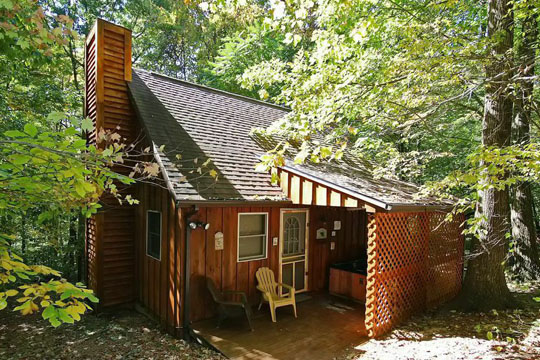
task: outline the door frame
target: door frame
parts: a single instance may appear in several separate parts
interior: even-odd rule
[[[279,282],[283,283],[282,278],[282,272],[283,258],[282,254],[283,242],[283,224],[284,214],[289,213],[305,213],[306,218],[305,225],[305,261],[304,285],[304,289],[300,290],[295,290],[296,294],[297,293],[305,292],[309,290],[309,285],[308,281],[309,273],[308,268],[309,262],[308,258],[309,252],[309,216],[310,212],[309,208],[281,208],[280,211],[280,219],[279,242]],[[280,295],[282,290],[280,287]],[[293,277],[294,280],[294,274]]]

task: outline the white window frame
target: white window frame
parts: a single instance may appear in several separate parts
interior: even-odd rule
[[[162,247],[162,238],[163,234],[162,229],[163,223],[163,217],[161,211],[151,210],[147,210],[146,215],[146,256],[147,256],[158,261],[161,261]],[[149,237],[149,213],[155,213],[159,214],[160,218],[159,235],[159,258],[157,258],[148,253]]]
[[[261,260],[268,258],[268,234],[269,212],[239,212],[237,220],[237,262],[245,262]],[[239,244],[240,240],[240,219],[242,215],[265,215],[265,236],[263,237],[264,241],[263,247],[264,251],[264,255],[260,256],[255,256],[253,257],[240,259],[239,248],[240,248]],[[255,235],[250,235],[253,236]]]

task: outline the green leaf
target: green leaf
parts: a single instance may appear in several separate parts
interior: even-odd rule
[[[27,135],[20,131],[16,130],[11,130],[4,132],[4,134],[9,137],[14,138],[26,137]]]
[[[65,309],[60,308],[56,311],[58,312],[58,316],[60,320],[61,321],[65,323],[74,323],[74,320]]]
[[[47,120],[49,120],[51,122],[56,123],[66,118],[66,114],[64,112],[58,111],[53,111],[48,115]]]
[[[0,0],[0,8],[2,8],[8,10],[12,10],[14,6],[12,1],[10,0]]]
[[[11,297],[17,295],[19,291],[12,289],[5,291],[5,295],[8,297]]]
[[[49,318],[49,322],[52,326],[56,328],[57,327],[61,325],[61,322],[59,321],[57,316],[52,316],[54,317]]]
[[[87,117],[88,118],[83,119],[81,123],[81,129],[84,131],[91,131],[93,128],[93,123],[91,119]]]
[[[98,303],[99,301],[99,299],[97,297],[90,293],[89,294],[88,292],[87,297],[90,301],[94,303]]]
[[[38,131],[35,125],[29,123],[24,126],[24,131],[29,135],[32,137],[34,137],[37,135]]]
[[[84,197],[86,195],[86,191],[83,184],[82,184],[78,182],[76,183],[75,184],[75,189],[77,193],[80,197]]]
[[[56,317],[57,316],[57,312],[54,306],[53,305],[49,305],[42,313],[43,320],[44,319],[48,319],[52,317]]]
[[[21,47],[21,49],[28,49],[30,46],[29,42],[26,40],[22,38],[19,38],[16,43],[17,45]]]
[[[21,165],[25,164],[31,160],[31,157],[27,155],[21,154],[14,154],[9,157],[9,158],[11,162],[15,165]]]

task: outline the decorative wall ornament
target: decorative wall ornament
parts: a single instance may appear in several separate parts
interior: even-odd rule
[[[224,248],[224,236],[222,232],[216,232],[215,235],[215,250],[223,250]]]
[[[326,239],[327,237],[327,230],[324,228],[318,228],[316,232],[316,239]]]

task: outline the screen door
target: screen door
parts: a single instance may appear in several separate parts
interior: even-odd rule
[[[283,210],[281,214],[280,259],[281,257],[281,282],[295,288],[296,292],[301,292],[307,290],[307,241],[308,237],[307,226],[308,213],[307,210],[300,209],[298,210]],[[282,289],[286,293],[286,289]]]

